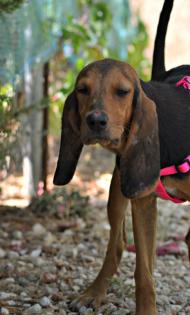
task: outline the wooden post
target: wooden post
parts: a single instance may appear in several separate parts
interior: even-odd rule
[[[49,115],[49,109],[47,105],[43,110],[43,127],[42,146],[42,170],[41,179],[43,183],[43,188],[45,192],[47,189],[47,185],[48,165],[48,135]],[[43,95],[46,103],[47,101],[48,103],[48,99],[49,79],[49,62],[47,62],[44,64],[43,73],[43,80],[44,78],[43,85]]]
[[[36,109],[38,110],[33,110],[25,115],[22,120],[23,138],[22,144],[23,160],[23,167],[24,187],[23,191],[24,195],[30,197],[30,198],[36,194],[38,190],[38,185],[41,178],[42,160],[42,129],[43,123],[42,110]],[[26,107],[30,108],[30,106],[35,104],[39,104],[43,98],[43,66],[39,65],[32,70],[27,66],[24,75],[25,103]]]

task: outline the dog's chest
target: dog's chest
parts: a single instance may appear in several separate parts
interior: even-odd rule
[[[187,195],[184,194],[180,188],[180,182],[177,180],[176,180],[170,176],[169,176],[162,178],[162,182],[168,194],[169,194],[173,197],[178,198],[184,200],[188,200]]]

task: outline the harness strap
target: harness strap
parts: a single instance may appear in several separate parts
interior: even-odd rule
[[[173,175],[179,173],[185,174],[186,173],[190,171],[190,155],[185,158],[183,163],[179,165],[175,166],[175,165],[163,168],[162,170],[161,168],[160,174],[161,178],[163,176]],[[175,197],[169,194],[166,190],[161,180],[159,180],[156,189],[156,194],[163,199],[172,201],[173,202],[179,204],[177,203],[181,203],[185,202],[185,200]]]
[[[190,155],[185,158],[183,163],[179,165],[175,166],[175,165],[163,168],[160,172],[160,176],[175,175],[173,174],[182,173],[186,173],[190,171]]]
[[[155,191],[157,195],[158,196],[163,199],[172,201],[173,202],[177,204],[185,202],[185,200],[175,197],[174,197],[166,191],[166,190],[161,180],[159,180]]]
[[[190,76],[184,76],[181,80],[176,83],[176,85],[177,87],[183,85],[183,88],[187,90],[190,90]]]

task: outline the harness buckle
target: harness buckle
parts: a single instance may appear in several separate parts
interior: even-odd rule
[[[190,161],[188,159],[184,159],[183,163],[179,165],[175,165],[175,167],[178,175],[179,174],[184,174],[189,172],[190,170]],[[182,167],[184,163],[187,163],[189,167],[189,170],[184,172],[180,170],[180,167]]]
[[[190,160],[186,159],[185,158],[184,162],[187,162],[189,166],[190,169]]]

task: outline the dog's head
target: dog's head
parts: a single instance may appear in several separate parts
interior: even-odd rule
[[[117,154],[121,180],[121,189],[124,195],[129,198],[141,197],[149,193],[153,190],[159,175],[159,169],[160,167],[159,154],[158,126],[155,105],[144,93],[141,87],[140,82],[135,72],[132,67],[125,63],[109,59],[92,63],[84,68],[79,74],[77,78],[74,91],[68,97],[65,103],[62,120],[62,130],[60,150],[56,172],[54,178],[55,185],[63,185],[68,183],[73,176],[83,145],[98,143]]]

